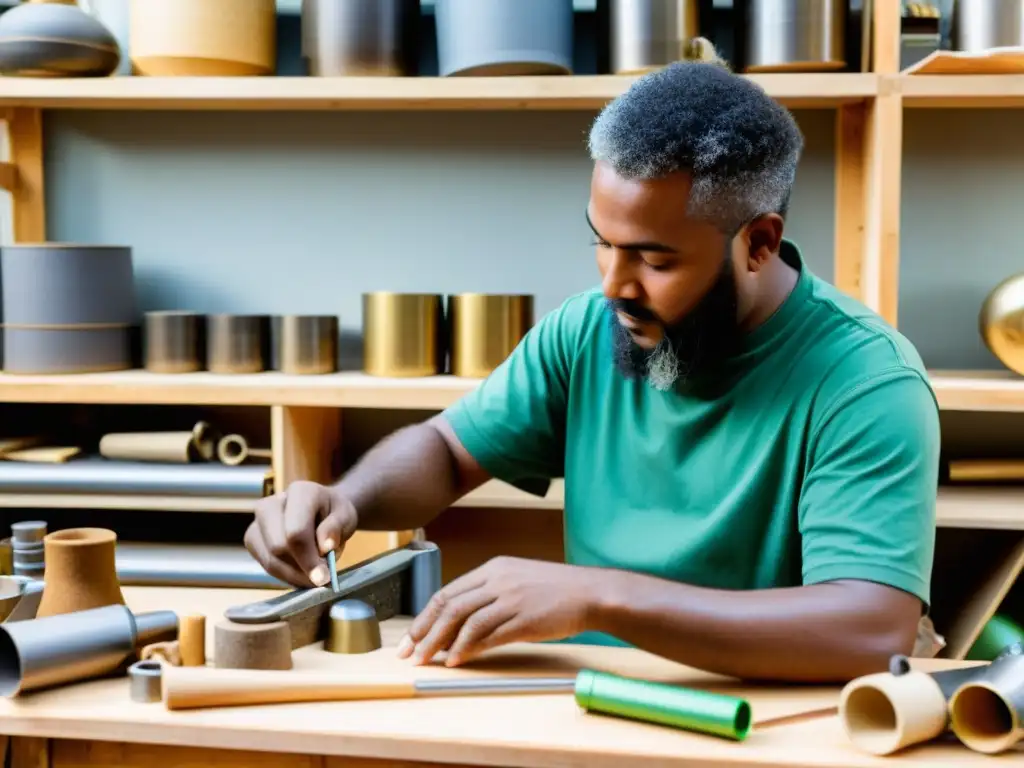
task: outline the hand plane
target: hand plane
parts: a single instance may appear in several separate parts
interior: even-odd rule
[[[433,543],[415,541],[404,547],[381,554],[338,572],[338,591],[329,586],[297,589],[269,599],[229,608],[224,615],[227,620],[238,623],[254,624],[285,621],[290,625],[293,650],[325,638],[327,629],[326,618],[332,604],[343,599],[359,599],[373,606],[380,621],[399,615],[417,615],[441,586],[440,549]]]

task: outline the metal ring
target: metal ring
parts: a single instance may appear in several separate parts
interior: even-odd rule
[[[136,662],[129,667],[128,674],[130,681],[130,696],[131,700],[142,703],[150,703],[160,701],[162,692],[161,680],[162,676],[162,667],[160,663],[155,661],[145,660]]]

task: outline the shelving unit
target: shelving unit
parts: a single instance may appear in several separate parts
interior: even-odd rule
[[[596,110],[625,90],[635,78],[606,76],[502,78],[123,78],[68,80],[0,78],[0,116],[7,125],[6,156],[0,164],[0,186],[11,193],[15,242],[46,239],[42,116],[45,109],[106,110],[249,110],[261,111],[368,110]],[[870,73],[757,75],[750,78],[790,108],[836,109],[835,285],[897,324],[903,115],[907,108],[1015,108],[1024,106],[1024,76],[908,76],[899,73],[900,0],[875,0],[871,27],[874,39]],[[235,405],[269,408],[275,484],[280,491],[296,480],[332,481],[330,461],[351,408],[393,411],[439,411],[475,387],[479,380],[442,376],[419,379],[380,379],[356,373],[301,377],[271,373],[235,376],[196,374],[163,376],[140,371],[74,376],[0,376],[0,402],[63,404]],[[944,489],[939,492],[939,527],[992,534],[991,562],[962,607],[954,609],[955,654],[964,652],[1024,568],[1024,491]],[[561,526],[556,519],[563,505],[563,485],[557,481],[543,499],[493,481],[460,500],[450,512],[481,514],[476,520],[505,520],[499,544],[557,556]],[[1000,372],[933,371],[930,379],[943,410],[1024,412],[1024,379]],[[359,533],[344,553],[347,564],[409,541],[416,531]],[[450,541],[454,573],[484,558],[497,544],[482,544],[464,531]],[[455,523],[440,525],[437,535],[450,535]],[[7,497],[0,506],[12,506],[24,500]]]

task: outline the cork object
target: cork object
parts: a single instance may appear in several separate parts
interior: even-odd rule
[[[77,528],[52,532],[44,538],[44,591],[36,615],[42,617],[69,613],[125,603],[120,587],[115,564],[116,535],[112,530],[97,528]]]
[[[178,640],[183,666],[204,666],[206,662],[205,646],[206,638],[206,625],[205,616],[200,614],[179,616],[179,635]]]
[[[290,670],[292,666],[292,646],[290,628],[287,622],[281,621],[263,624],[243,624],[224,620],[215,627],[215,643],[214,660],[215,666],[220,668],[270,670]]]
[[[176,666],[182,666],[182,655],[178,641],[164,641],[144,646],[140,652],[140,660],[145,661],[157,661]]]

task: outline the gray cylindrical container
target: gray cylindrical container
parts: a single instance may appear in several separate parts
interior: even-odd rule
[[[440,76],[518,76],[572,73],[573,51],[573,0],[436,0],[435,9],[439,72]]]
[[[954,4],[951,20],[951,47],[955,50],[972,53],[979,53],[995,47],[1016,47],[1024,45],[1024,0],[960,0]]]
[[[609,22],[609,49],[610,71],[615,74],[639,73],[662,67],[682,59],[686,43],[699,35],[699,0],[603,0],[602,5],[607,2]]]
[[[418,22],[420,11],[418,0],[302,0],[302,54],[309,76],[407,76],[415,74],[418,61]]]
[[[131,327],[125,326],[101,326],[96,327],[60,328],[30,328],[4,327],[3,332],[5,360],[4,369],[7,374],[69,374],[105,372],[131,369],[133,364]]]
[[[0,269],[3,275],[3,293],[4,325],[9,326],[76,326],[97,324],[128,325],[137,323],[132,252],[131,247],[52,243],[4,245],[0,252]]]
[[[846,67],[844,44],[849,0],[750,0],[748,14],[746,72],[831,71],[841,70]]]

